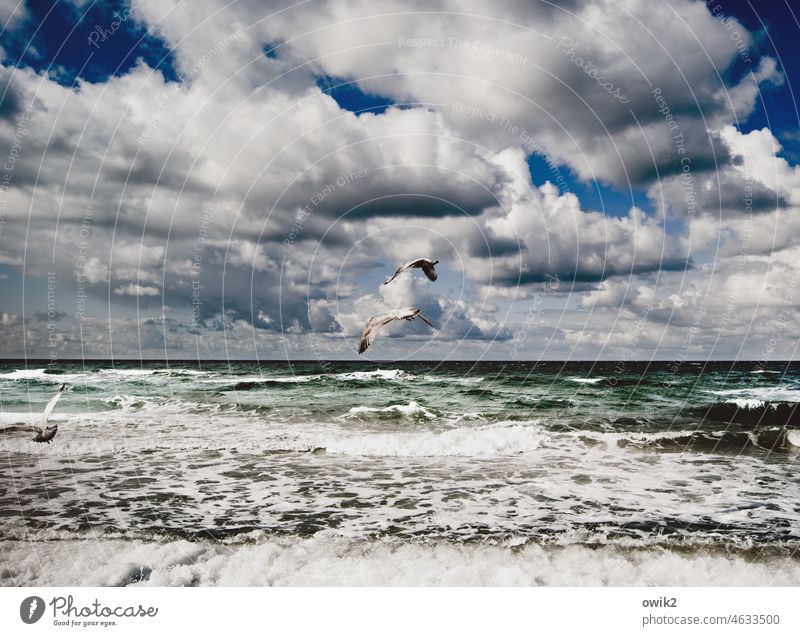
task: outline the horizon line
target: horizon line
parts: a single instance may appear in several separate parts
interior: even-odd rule
[[[436,363],[446,362],[451,363],[621,363],[625,364],[660,363],[672,363],[677,365],[693,363],[754,363],[770,365],[775,364],[800,363],[800,359],[780,359],[772,360],[736,358],[702,359],[690,359],[682,360],[669,358],[657,359],[630,359],[626,360],[614,359],[541,359],[434,359],[402,360],[390,359],[379,360],[332,358],[328,359],[306,358],[291,359],[287,358],[148,358],[64,358],[60,359],[12,357],[10,358],[0,358],[0,364],[24,362],[51,365],[62,363],[101,362],[143,363],[147,362],[166,363],[305,363],[352,363],[363,364]]]

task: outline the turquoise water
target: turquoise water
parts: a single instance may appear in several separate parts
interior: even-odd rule
[[[296,555],[299,544],[312,564],[359,549],[376,584],[380,550],[460,550],[502,561],[512,551],[533,550],[551,560],[558,550],[611,550],[614,567],[629,566],[637,549],[670,555],[741,560],[737,576],[768,563],[769,582],[799,582],[800,482],[797,472],[800,443],[800,365],[644,364],[409,363],[389,364],[299,363],[107,364],[22,365],[14,362],[0,365],[0,426],[36,422],[46,401],[63,381],[69,387],[52,416],[60,429],[52,445],[35,444],[25,432],[7,432],[0,437],[5,477],[0,485],[0,540],[11,563],[0,575],[5,584],[58,581],[185,583],[162,555],[134,558],[134,578],[115,555],[133,547],[174,545],[203,553],[180,566],[199,569],[188,582],[217,582],[210,558],[240,559],[242,546],[273,546],[282,554]],[[110,541],[109,561],[117,568],[107,581],[65,574],[64,551],[68,545],[74,562],[83,563]],[[647,582],[647,572],[639,566],[620,583]],[[483,574],[465,582],[493,582],[491,566]],[[252,582],[239,568],[230,583]]]

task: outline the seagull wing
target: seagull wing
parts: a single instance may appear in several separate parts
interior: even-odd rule
[[[426,323],[430,326],[435,329],[436,328],[434,324],[428,319],[423,315],[421,313],[417,313],[418,317],[420,318]]]
[[[425,259],[420,259],[420,264],[418,265],[429,279],[436,282],[438,275],[434,268],[434,264],[432,262]]]
[[[50,415],[58,402],[65,389],[66,385],[62,383],[62,385],[51,398],[47,404],[44,410],[42,418],[42,426],[46,426]]]
[[[359,348],[359,354],[364,352],[373,342],[380,328],[392,321],[398,319],[397,315],[393,313],[383,314],[372,317],[367,323],[363,331]]]
[[[399,267],[391,278],[384,283],[384,285],[388,284],[393,281],[396,277],[404,271],[410,268],[419,266],[419,259],[411,261],[404,264]]]

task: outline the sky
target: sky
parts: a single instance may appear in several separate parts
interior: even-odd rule
[[[800,17],[788,2],[568,0],[300,1],[221,0],[105,2],[0,0],[0,357],[158,359],[357,359],[358,338],[368,317],[405,306],[417,306],[437,327],[418,321],[388,326],[366,353],[366,359],[621,360],[795,359],[800,341],[800,118],[793,88],[800,80]],[[419,257],[438,259],[439,280],[432,284],[416,269],[383,286],[400,263]]]

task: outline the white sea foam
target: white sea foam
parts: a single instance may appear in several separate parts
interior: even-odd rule
[[[42,413],[37,411],[25,412],[15,412],[8,411],[4,412],[0,412],[0,426],[6,426],[18,423],[23,423],[31,425],[35,424],[40,425],[42,418]],[[48,419],[48,423],[60,423],[68,420],[68,416],[61,414],[53,414]]]
[[[42,368],[40,369],[26,369],[16,370],[12,372],[0,374],[0,379],[15,381],[33,380],[40,381],[45,381],[60,384],[65,382],[78,381],[84,379],[89,378],[90,374],[79,373],[75,374],[61,374],[47,373],[47,369]]]
[[[31,586],[114,586],[125,585],[152,586],[324,586],[349,585],[458,586],[622,586],[795,586],[800,584],[800,561],[768,557],[755,562],[743,556],[719,554],[701,549],[686,554],[657,547],[622,548],[611,546],[595,548],[579,545],[553,547],[534,545],[513,548],[501,545],[462,545],[435,542],[422,544],[373,541],[353,541],[314,537],[307,539],[276,539],[234,544],[203,541],[150,542],[100,539],[44,542],[9,541],[1,544],[6,563],[0,571],[0,585]]]
[[[751,387],[753,388],[713,390],[708,392],[712,394],[727,397],[731,401],[736,399],[751,400],[759,400],[763,402],[800,402],[800,390],[791,388],[777,387]]]
[[[436,415],[422,406],[416,401],[412,400],[407,404],[398,404],[385,407],[377,407],[359,406],[351,408],[345,418],[362,414],[377,413],[395,413],[407,416],[421,415],[430,419],[435,419]]]
[[[570,377],[572,378],[567,378],[567,380],[578,383],[589,384],[596,384],[603,381],[605,378],[599,377],[601,378],[584,378]]]
[[[160,370],[156,369],[127,369],[124,368],[120,369],[115,369],[107,370],[111,373],[115,375],[136,377],[143,376],[149,376],[157,374]]]
[[[612,446],[619,446],[621,442],[638,442],[642,443],[655,442],[662,440],[674,440],[692,436],[698,432],[695,430],[678,430],[655,432],[604,432],[587,430],[585,431],[574,431],[560,434],[566,436],[591,439]]]
[[[446,383],[450,383],[462,385],[472,385],[479,384],[485,381],[485,377],[457,377],[443,376],[425,375],[421,378],[426,382],[434,383],[440,385]]]
[[[517,423],[502,423],[480,427],[465,427],[437,432],[428,431],[420,432],[375,434],[340,436],[319,442],[328,452],[347,455],[414,457],[437,456],[458,456],[481,457],[519,454],[536,450],[547,437],[539,427]]]
[[[238,383],[242,383],[246,382],[253,383],[265,382],[276,383],[305,383],[323,377],[319,374],[314,374],[310,375],[282,376],[244,376],[246,377],[233,376],[221,378],[208,379],[204,382],[215,383],[223,382],[229,384],[233,382]]]
[[[7,373],[0,374],[0,378],[5,379],[12,380],[41,379],[45,374],[46,369],[43,368],[39,369],[22,369]]]
[[[788,431],[786,438],[787,442],[793,446],[800,447],[800,431],[796,430],[791,430],[793,431]]]
[[[251,382],[256,383],[260,382],[283,383],[304,383],[325,378],[344,382],[351,381],[365,381],[374,379],[385,380],[404,380],[414,377],[398,369],[380,370],[372,371],[359,371],[346,373],[328,374],[315,374],[282,376],[232,376],[224,378],[209,379],[203,380],[210,383],[223,381],[227,383],[234,382]]]
[[[412,376],[399,369],[384,370],[380,369],[372,371],[361,371],[346,373],[335,374],[333,378],[343,381],[348,381],[352,380],[361,381],[373,379],[390,380],[398,380],[411,378]]]
[[[764,406],[766,401],[753,398],[735,398],[733,399],[727,400],[727,403],[731,403],[735,404],[738,408],[743,409],[756,409]]]
[[[45,381],[55,383],[74,383],[87,382],[94,384],[109,382],[118,382],[127,378],[134,379],[146,377],[183,375],[192,376],[204,376],[211,372],[189,369],[127,369],[123,368],[113,369],[105,369],[99,373],[48,373],[48,369],[44,368],[37,369],[22,369],[0,374],[0,379],[16,381],[28,380]]]

